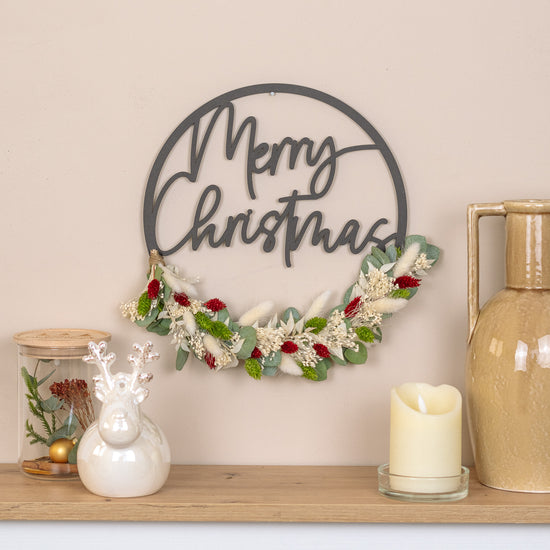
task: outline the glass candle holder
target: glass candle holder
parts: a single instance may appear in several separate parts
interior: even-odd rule
[[[78,477],[76,458],[78,443],[85,430],[95,419],[96,401],[93,395],[93,381],[94,369],[81,360],[88,352],[88,342],[110,341],[110,334],[104,331],[76,329],[45,329],[18,333],[13,337],[18,346],[19,430],[19,464],[22,472],[34,478],[47,479],[73,479]]]
[[[421,477],[398,475],[390,473],[389,464],[385,464],[378,467],[378,480],[379,492],[384,495],[399,500],[413,502],[437,502],[454,501],[462,499],[468,495],[469,485],[469,469],[462,465],[460,474],[454,476],[434,477],[421,476]]]

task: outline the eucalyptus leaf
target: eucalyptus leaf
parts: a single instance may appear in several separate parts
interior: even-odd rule
[[[65,427],[72,432],[78,428],[79,424],[78,420],[74,414],[69,414],[63,423],[63,427]]]
[[[331,359],[335,364],[342,365],[347,365],[347,361],[344,359],[342,359],[337,356],[333,354],[331,354]]]
[[[318,362],[314,370],[317,374],[317,381],[322,381],[326,380],[327,376],[327,367],[325,363],[321,362]]]
[[[276,375],[278,371],[278,367],[276,366],[264,366],[263,370],[262,371],[262,375],[267,376],[274,376]]]
[[[223,309],[217,312],[217,320],[223,322],[225,322],[229,317],[229,313],[226,307]]]
[[[347,304],[341,304],[330,310],[328,317],[335,311],[339,311],[341,312],[345,310]]]
[[[397,250],[395,246],[396,245],[390,244],[392,245],[387,246],[385,252],[387,256],[390,260],[392,262],[396,262],[397,260]]]
[[[162,278],[163,284],[163,298],[165,302],[169,297],[171,295],[172,291],[171,286],[170,288],[164,279],[165,278]]]
[[[69,453],[68,458],[68,463],[71,464],[76,464],[77,462],[77,453],[81,438],[79,438]]]
[[[440,249],[434,245],[430,244],[427,244],[426,251],[426,257],[430,260],[434,260],[432,264],[433,265],[436,263],[439,258],[440,253]]]
[[[189,354],[189,352],[179,347],[178,350],[176,360],[176,368],[178,371],[182,370],[182,369],[186,362],[188,358]]]
[[[147,331],[155,333],[161,336],[168,335],[170,331],[170,325],[166,326],[166,323],[163,323],[163,321],[170,321],[167,319],[163,319],[161,320],[157,320],[152,323],[148,326],[146,328]]]
[[[65,438],[70,439],[73,435],[79,425],[78,421],[74,415],[69,415],[65,420],[61,428],[57,430],[48,437],[47,444],[48,446],[58,439]]]
[[[51,413],[55,411],[60,409],[64,404],[64,400],[60,399],[57,396],[53,395],[46,400],[41,400],[40,405],[42,409],[46,413]]]
[[[351,363],[356,364],[362,364],[366,362],[368,354],[367,349],[363,343],[358,343],[359,348],[357,352],[349,348],[345,350],[344,355],[347,360]]]
[[[287,322],[291,316],[293,317],[294,321],[298,321],[301,317],[297,309],[293,307],[288,307],[284,312],[282,316],[282,321]]]
[[[405,248],[408,248],[411,244],[416,243],[420,244],[420,248],[419,253],[426,253],[427,249],[427,242],[425,237],[418,235],[410,235],[406,237],[405,242]]]
[[[264,371],[266,367],[278,367],[281,361],[281,358],[282,354],[280,350],[277,351],[267,356],[265,356],[261,358],[261,362],[264,367]]]
[[[243,326],[239,331],[239,335],[244,341],[243,345],[242,345],[240,350],[236,354],[237,358],[242,359],[249,358],[252,352],[256,346],[256,332],[254,328],[249,326]]]
[[[230,320],[227,325],[230,330],[235,333],[235,332],[239,332],[240,328],[241,328],[239,324],[238,323],[231,320]]]
[[[361,266],[361,271],[366,274],[369,270],[369,263],[374,267],[378,269],[383,265],[382,262],[378,261],[373,255],[367,255],[364,259]]]
[[[390,259],[383,251],[378,248],[373,246],[371,250],[371,253],[381,264],[382,265],[386,264],[391,263]]]
[[[407,298],[408,299],[412,298],[418,291],[419,287],[411,287],[413,288],[408,288],[409,294]]]
[[[37,387],[41,386],[44,382],[50,378],[55,372],[55,369],[49,373],[49,374],[44,377],[39,381],[37,383]]]
[[[135,322],[136,325],[142,327],[147,327],[156,320],[159,313],[159,309],[157,308],[153,308],[145,318],[140,320],[141,319],[136,319]]]
[[[347,290],[344,295],[343,299],[343,303],[347,304],[348,303],[351,301],[351,295],[355,286],[355,283],[353,283]]]
[[[324,358],[317,362],[316,366],[323,365],[327,370],[331,368],[332,367],[332,363],[330,359],[328,358]]]

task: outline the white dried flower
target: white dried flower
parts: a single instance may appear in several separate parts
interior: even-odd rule
[[[282,353],[282,357],[279,366],[279,370],[287,374],[297,376],[302,376],[303,372],[300,366],[287,354]]]
[[[209,334],[205,334],[203,338],[203,342],[206,349],[209,352],[215,357],[217,357],[222,354],[222,349],[219,344],[218,340],[213,336]]]
[[[179,275],[176,268],[173,266],[163,266],[159,264],[158,268],[159,266],[163,273],[163,277],[167,284],[173,291],[178,293],[185,292],[188,296],[195,297],[199,294],[198,293],[194,286],[188,281],[184,278]]]
[[[192,299],[190,300],[190,304],[188,307],[191,311],[194,315],[195,314],[200,311],[201,311],[205,312],[209,310],[204,306],[200,300]]]
[[[298,345],[298,350],[292,355],[296,360],[306,366],[314,367],[319,360],[321,359],[313,348],[313,345],[317,340],[311,332],[305,332],[307,333],[302,333],[292,340]]]
[[[173,301],[165,302],[165,307],[163,311],[159,314],[158,318],[169,318],[174,320],[177,319],[183,315],[185,311],[185,308]]]
[[[365,278],[366,280],[366,286],[365,291],[369,299],[374,300],[381,298],[387,295],[395,289],[394,278],[390,277],[380,270],[374,269],[367,274]]]
[[[188,341],[190,346],[193,350],[196,356],[199,360],[203,360],[205,353],[205,349],[201,332],[198,331],[190,337]]]
[[[262,318],[270,315],[273,309],[274,305],[274,301],[264,301],[259,304],[246,312],[239,318],[238,323],[242,326],[251,326]]]
[[[187,309],[183,312],[182,321],[183,325],[188,334],[192,336],[195,334],[197,327],[195,318],[193,314]]]
[[[256,329],[256,334],[257,340],[256,345],[262,354],[266,356],[279,350],[285,339],[286,334],[282,328],[274,328],[260,327]]]
[[[336,310],[329,316],[327,324],[324,329],[320,332],[318,336],[323,339],[322,343],[327,346],[332,353],[340,348],[345,347],[350,348],[355,350],[358,349],[355,340],[355,332],[347,327],[344,321],[345,317],[344,313]]]
[[[308,310],[303,317],[303,319],[308,320],[312,318],[320,315],[324,310],[332,294],[332,291],[328,290],[321,294],[313,301]]]
[[[171,343],[175,345],[176,349],[179,349],[180,347],[186,351],[189,351],[187,343],[187,338],[188,334],[184,327],[178,322],[173,322],[171,326],[171,330],[172,338]]]
[[[396,278],[405,275],[411,274],[414,265],[420,250],[420,243],[414,241],[404,252],[402,256],[398,260],[395,265],[393,274]]]
[[[367,301],[362,301],[360,305],[357,314],[351,319],[352,327],[365,326],[372,327],[381,325],[382,319],[382,313],[376,310],[373,306],[373,302]]]
[[[417,275],[424,276],[428,273],[425,272],[432,267],[431,266],[434,261],[428,259],[425,253],[421,253],[417,258],[414,265],[413,270]]]
[[[381,299],[374,301],[371,305],[374,310],[379,313],[384,314],[390,314],[394,313],[398,311],[407,305],[408,301],[403,298],[381,298]]]
[[[120,308],[122,313],[123,317],[129,318],[133,323],[139,318],[137,309],[138,307],[138,299],[134,299],[126,303],[121,304]]]

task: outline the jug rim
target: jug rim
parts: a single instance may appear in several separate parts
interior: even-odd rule
[[[507,200],[503,202],[506,213],[550,213],[550,199],[522,199],[518,200]]]

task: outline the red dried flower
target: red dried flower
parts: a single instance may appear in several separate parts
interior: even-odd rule
[[[281,346],[281,351],[285,353],[290,354],[295,353],[298,349],[298,345],[291,341],[285,341]]]
[[[405,275],[400,277],[396,278],[395,283],[400,289],[419,287],[421,280],[414,277]]]
[[[255,347],[252,352],[251,354],[251,358],[258,359],[262,357],[262,354],[260,350],[256,347]]]
[[[62,382],[55,382],[50,385],[49,389],[51,393],[64,401],[62,408],[65,410],[71,410],[79,422],[84,431],[95,419],[94,411],[88,386],[85,380],[79,379],[66,379]]]
[[[323,358],[329,358],[330,356],[330,352],[326,346],[322,344],[318,343],[317,343],[313,345],[313,349],[316,351],[317,355]]]
[[[175,293],[174,295],[174,299],[178,304],[183,306],[186,307],[190,306],[190,301],[188,297],[185,293],[181,292],[182,293]]]
[[[361,297],[356,297],[347,305],[344,311],[344,314],[346,318],[348,318],[355,317],[359,311],[359,310],[361,303]]]
[[[156,279],[153,279],[149,282],[148,287],[148,298],[153,299],[157,298],[160,288],[160,281]]]
[[[60,398],[65,400],[70,399],[71,395],[76,395],[80,393],[84,394],[88,393],[88,387],[86,381],[81,379],[73,379],[71,380],[65,379],[64,382],[56,382],[52,383],[49,389],[52,394]]]
[[[216,367],[216,363],[214,355],[209,352],[207,352],[204,357],[206,364],[208,365],[210,369],[215,369]]]
[[[217,312],[226,308],[226,304],[220,300],[216,298],[215,298],[208,301],[204,304],[207,308],[213,312]]]

